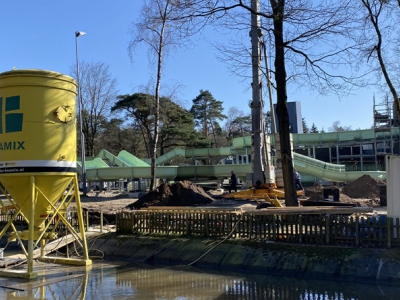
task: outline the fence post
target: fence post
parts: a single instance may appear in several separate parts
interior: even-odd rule
[[[356,242],[356,246],[359,246],[360,242],[359,235],[360,235],[359,222],[359,217],[356,217],[355,224],[355,228]]]
[[[119,217],[118,219],[119,213],[116,213],[116,222],[115,220],[116,226],[116,232],[118,232],[119,228]]]
[[[135,225],[137,221],[136,222],[137,217],[136,219],[136,213],[132,212],[131,214],[132,216],[131,223],[132,221],[131,226],[131,232],[134,233],[135,231],[134,232]],[[139,231],[139,227],[138,229],[139,225],[136,230],[138,234]]]
[[[171,225],[170,227],[170,221],[171,223],[170,218],[170,214],[168,211],[166,214],[167,231],[166,232],[168,236],[169,234]]]
[[[186,217],[186,235],[189,236],[189,232],[190,228],[188,227],[190,227],[189,222],[189,213],[185,213]]]
[[[148,226],[149,234],[152,234],[152,225],[153,221],[152,223],[153,217],[153,213],[149,213],[147,214],[149,218],[149,222]]]
[[[392,229],[393,219],[391,217],[387,217],[386,220],[386,227],[387,241],[388,245],[387,243],[388,248],[391,248],[391,237]]]
[[[277,228],[276,215],[273,215],[273,240],[275,241],[277,238]]]
[[[207,237],[211,236],[209,234],[209,213],[207,213],[209,212],[205,213],[205,229],[206,237]]]
[[[326,244],[330,244],[330,216],[328,215],[326,215],[325,220],[325,232],[326,240]]]
[[[251,215],[248,221],[247,231],[248,239],[250,240],[252,239],[253,227],[253,219],[254,215]]]
[[[100,212],[100,233],[103,233],[103,212],[101,207]]]
[[[298,218],[299,234],[299,243],[302,243],[303,230],[302,225],[302,215],[299,215]]]
[[[229,213],[228,215],[227,224],[229,224],[229,227],[227,227],[228,229],[228,233],[231,232],[232,232],[232,233],[231,237],[235,236],[233,234],[234,225],[233,227],[234,221],[233,223],[232,213]]]

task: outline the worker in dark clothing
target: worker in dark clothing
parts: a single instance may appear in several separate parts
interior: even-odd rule
[[[233,189],[236,193],[237,191],[237,178],[233,170],[231,171],[230,184],[229,188],[229,192],[230,194]]]
[[[301,176],[297,170],[295,169],[293,169],[295,180],[295,185],[297,190],[304,190],[304,189],[301,182]]]

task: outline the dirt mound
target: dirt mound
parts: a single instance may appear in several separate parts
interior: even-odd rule
[[[198,186],[190,181],[180,181],[171,185],[167,183],[161,185],[154,190],[145,195],[141,197],[135,202],[126,206],[126,208],[135,209],[139,209],[143,207],[154,206],[189,206],[206,205],[211,203],[215,200],[205,192],[202,187]]]
[[[375,199],[380,198],[380,185],[386,185],[385,181],[378,180],[374,178],[369,175],[364,175],[342,188],[342,193],[352,198],[362,198]]]
[[[380,186],[386,184],[386,182],[375,179],[368,175],[363,175],[362,177],[342,188],[338,187],[340,191],[339,201],[343,203],[348,203],[355,204],[358,206],[379,206],[380,202]],[[318,201],[324,200],[324,187],[318,185],[313,186],[305,188],[305,195],[309,200]]]
[[[305,196],[308,197],[309,200],[324,200],[323,193],[323,187],[320,185],[313,185],[315,186],[305,188]]]

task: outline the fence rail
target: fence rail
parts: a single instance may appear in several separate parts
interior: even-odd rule
[[[213,238],[222,238],[256,240],[264,240],[274,242],[283,242],[305,244],[332,245],[383,248],[400,247],[400,223],[398,218],[394,219],[384,216],[358,217],[347,214],[332,214],[303,212],[302,214],[264,213],[260,211],[250,212],[222,210],[159,209],[151,209],[128,212],[121,212],[117,214],[116,229],[119,234],[136,234],[170,236],[199,236]]]

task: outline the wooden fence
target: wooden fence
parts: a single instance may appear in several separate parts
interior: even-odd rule
[[[328,213],[320,210],[312,212],[305,210],[297,210],[291,211],[286,209],[284,214],[281,210],[267,209],[248,212],[238,209],[224,208],[214,209],[172,207],[164,208],[156,207],[152,209],[118,213],[116,217],[116,231],[120,234],[135,234],[165,236],[188,236],[214,238],[223,238],[288,243],[349,246],[362,247],[389,248],[400,247],[400,222],[398,218],[394,219],[384,216],[357,217],[345,210],[335,209],[338,213]],[[88,212],[84,212],[85,227],[95,225],[88,222],[99,222],[98,218],[90,219]],[[10,215],[0,213],[0,229],[6,224]],[[77,229],[78,221],[75,213],[71,212],[69,219],[70,223]],[[18,217],[13,223],[23,227],[28,225],[22,218]],[[64,225],[60,224],[58,230],[63,230]]]
[[[266,210],[247,212],[229,209],[215,210],[174,208],[176,209],[160,208],[127,212],[121,212],[117,214],[116,227],[117,233],[124,234],[137,234],[167,236],[195,236],[211,238],[221,238],[255,240],[304,244],[333,245],[385,248],[400,247],[400,226],[399,219],[388,218],[384,216],[359,217],[347,214],[305,213],[297,214]]]

